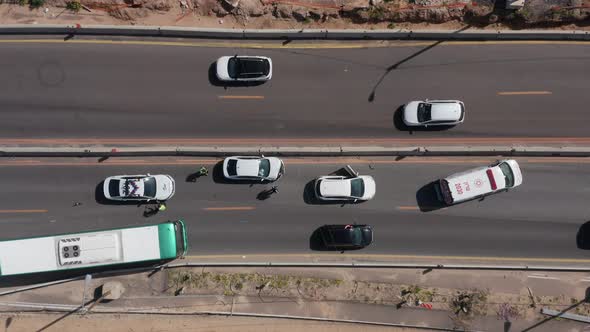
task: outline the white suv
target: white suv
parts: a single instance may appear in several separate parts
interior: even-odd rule
[[[227,82],[238,81],[267,81],[271,79],[272,75],[272,62],[270,58],[262,56],[236,56],[223,56],[218,59],[216,63],[216,75],[219,80]]]
[[[406,104],[403,109],[403,122],[408,126],[421,126],[425,127],[432,126],[443,126],[456,125],[462,123],[465,117],[465,108],[463,102],[456,100],[430,100],[426,99],[425,101],[412,101]]]

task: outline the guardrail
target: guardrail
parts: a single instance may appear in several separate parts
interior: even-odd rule
[[[515,40],[539,40],[554,41],[558,40],[579,41],[590,41],[590,32],[577,30],[467,30],[426,30],[384,29],[369,30],[347,29],[230,29],[200,28],[165,26],[94,25],[24,24],[0,25],[0,34],[5,35],[104,35],[119,36],[174,37],[216,39],[267,40],[409,40],[460,40],[464,41]]]
[[[317,262],[311,263],[289,262],[238,262],[234,263],[226,262],[204,262],[200,263],[190,262],[191,263],[169,264],[164,266],[164,268],[202,267],[264,267],[287,268],[300,268],[304,267],[313,268],[375,268],[382,269],[387,268],[436,270],[434,269],[464,270],[494,270],[517,271],[541,271],[564,272],[590,272],[590,267],[564,266],[546,266],[524,265],[495,265],[441,264],[400,263],[367,263],[351,262],[343,263]]]

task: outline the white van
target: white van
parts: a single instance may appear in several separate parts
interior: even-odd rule
[[[519,186],[523,182],[521,170],[518,164],[515,160],[501,160],[489,166],[480,167],[463,172],[454,174],[439,180],[439,184],[435,188],[439,199],[448,205],[456,204],[462,202],[481,197],[501,191],[506,191],[510,188]]]

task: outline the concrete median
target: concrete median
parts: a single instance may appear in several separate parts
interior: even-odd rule
[[[106,156],[117,157],[174,156],[223,157],[233,155],[260,155],[288,157],[335,157],[358,156],[399,156],[403,157],[454,156],[481,156],[516,157],[590,157],[590,147],[558,147],[526,146],[515,147],[509,146],[401,146],[395,147],[373,146],[312,146],[308,147],[286,146],[188,146],[119,147],[89,146],[87,147],[6,147],[0,148],[0,156],[5,157],[102,157]]]

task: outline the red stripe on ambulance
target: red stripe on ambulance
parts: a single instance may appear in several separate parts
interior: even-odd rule
[[[492,190],[496,190],[497,188],[496,182],[494,177],[492,169],[487,169],[487,171],[486,171],[491,187]]]

